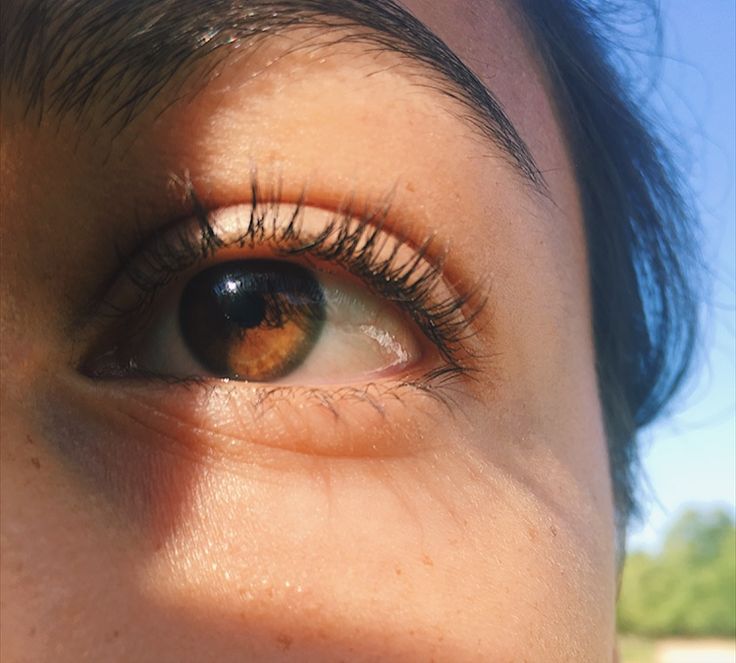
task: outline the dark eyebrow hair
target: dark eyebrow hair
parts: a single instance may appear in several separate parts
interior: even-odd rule
[[[294,28],[304,27],[337,32],[336,42],[364,42],[377,49],[392,52],[422,65],[429,73],[426,85],[461,104],[461,118],[500,147],[514,167],[539,190],[545,191],[544,179],[528,148],[492,93],[443,41],[393,0],[159,0],[4,0],[0,25],[3,88],[18,92],[26,101],[26,113],[71,115],[91,126],[91,108],[103,125],[127,126],[172,81],[208,55],[232,52],[232,44],[246,40],[251,42]]]

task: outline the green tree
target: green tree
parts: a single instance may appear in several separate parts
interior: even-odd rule
[[[620,631],[648,635],[736,636],[736,526],[731,515],[722,510],[706,512],[691,510],[684,513],[675,523],[668,533],[661,553],[657,557],[638,552],[630,555],[625,566],[618,612]]]

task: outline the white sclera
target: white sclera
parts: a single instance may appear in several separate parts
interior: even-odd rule
[[[323,288],[326,304],[326,317],[322,331],[314,346],[303,362],[294,371],[280,379],[279,383],[302,384],[350,384],[393,374],[417,362],[421,356],[421,349],[410,324],[391,303],[373,294],[364,287],[353,285],[338,277],[323,273],[319,278]]]

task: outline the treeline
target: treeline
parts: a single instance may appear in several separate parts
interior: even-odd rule
[[[725,511],[698,512],[693,510],[683,514],[668,533],[661,553],[655,556],[639,552],[629,555],[625,565],[618,612],[619,628],[620,632],[649,636],[736,636],[736,528],[732,516]]]

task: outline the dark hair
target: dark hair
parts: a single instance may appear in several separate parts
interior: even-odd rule
[[[570,148],[582,199],[588,246],[599,391],[604,414],[619,529],[621,533],[632,515],[638,514],[635,493],[638,465],[637,433],[663,411],[683,382],[689,368],[698,329],[697,270],[695,221],[683,189],[681,175],[634,92],[634,84],[615,64],[616,50],[608,18],[624,10],[620,2],[593,2],[582,0],[516,0],[522,19],[537,48],[550,82],[559,115]]]

